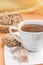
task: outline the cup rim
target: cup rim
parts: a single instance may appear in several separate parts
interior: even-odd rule
[[[24,25],[20,25],[27,21],[28,23],[28,21],[33,22],[33,21],[36,22],[37,21],[38,22],[42,22],[43,23],[43,20],[23,20],[23,21],[19,23],[18,28],[19,31],[26,33],[34,34],[38,34],[43,33],[43,32],[30,32],[22,31],[20,28]],[[39,25],[43,25],[43,24],[41,24]],[[35,24],[37,23],[32,23]],[[30,24],[31,24],[31,23],[30,22]]]

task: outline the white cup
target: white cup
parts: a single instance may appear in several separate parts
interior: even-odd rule
[[[21,28],[24,24],[39,24],[39,25],[43,25],[43,20],[24,20],[24,21],[22,21],[21,23],[19,23],[18,27],[14,27],[14,26],[9,27],[9,31],[11,33],[11,35],[13,35],[14,38],[14,34],[16,34],[15,32],[12,32],[12,29],[15,29],[18,30],[19,33],[19,35],[17,33],[18,37],[16,37],[17,40],[23,44],[24,48],[28,49],[29,51],[40,51],[43,48],[43,32],[26,32],[21,30]],[[19,35],[21,35],[19,36]]]

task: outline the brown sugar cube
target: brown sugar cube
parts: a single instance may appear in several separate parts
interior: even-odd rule
[[[19,59],[20,62],[27,62],[28,60],[27,56],[20,56]]]
[[[21,49],[19,55],[19,61],[22,62],[27,62],[28,60],[28,51],[24,49]]]
[[[11,48],[10,47],[10,52],[13,53],[17,52],[20,48],[20,46],[16,46]]]
[[[20,55],[26,55],[24,56],[28,55],[29,52],[25,49],[20,49]]]
[[[15,52],[13,54],[13,59],[18,59],[19,57],[19,51]]]

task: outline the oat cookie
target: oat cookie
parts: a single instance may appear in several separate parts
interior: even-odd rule
[[[20,13],[10,12],[6,12],[4,13],[0,13],[0,32],[3,33],[1,32],[8,33],[9,33],[9,26],[18,26],[18,24],[22,21],[23,21],[22,15]]]
[[[20,13],[13,13],[15,12],[11,13],[13,12],[8,13],[10,12],[3,14],[2,12],[2,16],[0,13],[0,25],[11,25],[18,26],[18,25],[23,19]]]
[[[8,46],[11,47],[17,46],[21,46],[21,43],[17,41],[17,40],[13,38],[11,34],[10,33],[5,35],[4,36],[2,39],[3,43]]]

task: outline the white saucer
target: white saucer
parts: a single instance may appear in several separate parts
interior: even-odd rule
[[[10,48],[6,46],[4,48],[4,55],[5,61],[5,65],[25,65],[36,64],[43,64],[43,50],[40,52],[29,52],[29,59],[28,57],[29,60],[28,61],[30,62],[26,63],[22,64],[24,63],[20,64],[19,63],[18,61],[13,59],[12,56],[12,55],[9,51]]]

